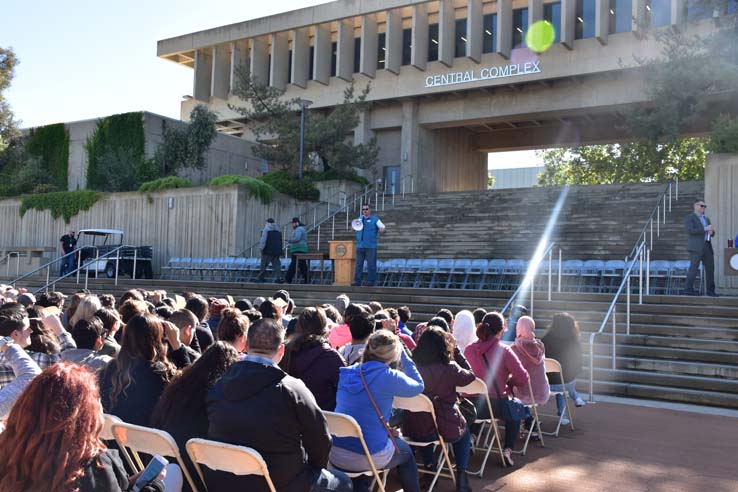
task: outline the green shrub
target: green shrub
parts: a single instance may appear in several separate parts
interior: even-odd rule
[[[224,175],[212,179],[209,183],[210,186],[244,185],[249,189],[251,194],[258,199],[264,204],[268,204],[272,202],[274,194],[277,190],[269,184],[263,181],[248,176],[234,175]]]
[[[193,182],[191,180],[177,176],[166,177],[157,179],[143,183],[139,188],[138,191],[142,193],[149,193],[160,190],[169,189],[186,188],[194,186]]]
[[[27,210],[33,209],[38,211],[49,210],[54,220],[62,216],[67,223],[82,210],[89,210],[103,195],[97,192],[89,190],[79,190],[70,192],[66,191],[21,196],[20,216],[23,217]]]
[[[732,117],[723,113],[717,117],[713,125],[709,145],[709,150],[713,153],[738,153],[738,117]]]
[[[144,165],[145,157],[145,139],[142,112],[132,112],[108,116],[98,120],[96,128],[87,140],[85,147],[88,159],[87,176],[87,187],[91,189],[111,191],[129,191],[135,189],[136,183],[140,181],[135,172]],[[115,188],[122,185],[124,188]]]
[[[39,159],[43,176],[40,180],[54,185],[59,189],[66,189],[67,185],[69,154],[69,137],[63,123],[58,123],[34,128],[30,130],[25,146],[26,151],[31,155]]]
[[[258,178],[260,180],[270,185],[278,191],[298,199],[316,201],[320,199],[320,192],[314,187],[313,182],[308,179],[299,180],[286,171],[274,171]]]

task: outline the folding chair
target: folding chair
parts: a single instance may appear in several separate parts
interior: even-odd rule
[[[262,457],[257,451],[251,448],[196,438],[188,440],[186,446],[187,452],[203,484],[207,485],[200,465],[204,465],[213,470],[227,472],[237,475],[258,475],[263,476],[271,492],[277,492],[271,478],[267,466]]]
[[[161,279],[174,279],[174,273],[178,270],[180,262],[181,261],[179,257],[172,257],[165,266],[161,267],[162,272]]]
[[[505,268],[507,261],[503,259],[493,259],[489,261],[484,273],[482,280],[480,283],[480,288],[483,289],[488,285],[490,290],[500,290],[502,286],[503,276],[503,271]]]
[[[389,471],[386,469],[378,470],[375,465],[364,439],[362,431],[359,425],[353,417],[339,413],[327,411],[323,411],[330,434],[335,437],[347,437],[359,439],[370,467],[370,470],[357,472],[352,472],[344,470],[340,470],[352,478],[364,475],[373,477],[380,491],[385,492],[386,479]],[[338,469],[330,463],[329,468]],[[374,487],[371,485],[370,490]]]
[[[472,261],[468,259],[456,259],[447,279],[446,288],[465,288],[469,270],[471,267]]]
[[[540,420],[537,409],[538,405],[536,402],[530,379],[528,381],[528,390],[532,400],[531,405],[524,405],[530,409],[533,419],[530,428],[527,433],[523,447],[519,450],[513,450],[513,452],[523,455],[526,454],[529,442],[535,429],[537,429],[541,446],[545,448],[540,424]]]
[[[602,292],[602,278],[601,278],[605,265],[604,261],[598,260],[586,260],[582,266],[580,280],[578,290],[580,292]]]
[[[175,458],[183,474],[194,492],[198,490],[183,460],[177,445],[171,435],[164,431],[121,422],[113,422],[111,426],[112,433],[128,464],[136,472],[143,471],[144,465],[138,453],[144,453],[152,455],[157,454]]]
[[[434,272],[438,267],[439,263],[439,259],[426,259],[421,261],[421,266],[417,269],[414,287],[417,288],[430,287],[433,277]]]
[[[483,396],[487,406],[490,417],[486,419],[477,418],[474,423],[483,425],[476,442],[472,442],[473,450],[479,449],[479,441],[481,440],[484,447],[485,454],[481,464],[479,470],[475,472],[469,471],[466,473],[482,477],[490,454],[496,443],[503,468],[507,465],[503,452],[502,445],[500,440],[499,431],[489,397],[487,385],[483,380],[477,377],[473,382],[465,386],[456,388],[457,393],[467,396]],[[485,438],[484,429],[485,425],[489,427]]]
[[[402,267],[397,287],[415,287],[415,282],[420,268],[422,264],[422,260],[418,259],[410,259],[406,261],[406,262],[403,268]]]
[[[105,441],[115,441],[115,438],[112,432],[112,425],[116,423],[121,423],[122,421],[121,419],[113,415],[108,414],[104,414],[104,423],[103,430],[99,438]]]
[[[671,272],[671,266],[670,262],[663,260],[655,260],[650,263],[650,271],[645,273],[651,277],[649,282],[651,291],[646,294],[656,294],[668,294]]]
[[[690,264],[690,260],[679,260],[671,263],[671,271],[668,294],[673,295],[679,295],[684,288],[683,284],[686,279]]]
[[[602,287],[604,291],[606,287],[606,292],[613,293],[620,283],[620,279],[622,278],[625,267],[625,262],[622,260],[609,260],[605,262],[602,274],[603,283],[607,279],[607,285]]]
[[[454,259],[440,259],[437,264],[431,275],[428,287],[431,288],[438,287],[439,284],[447,288],[449,283],[454,265]],[[445,281],[443,280],[445,275]]]
[[[562,384],[562,391],[555,391],[551,390],[551,395],[554,396],[553,400],[556,400],[555,395],[563,395],[565,402],[565,411],[559,416],[548,414],[540,414],[544,416],[555,417],[558,419],[556,428],[554,432],[545,432],[542,434],[558,437],[561,426],[562,419],[567,416],[569,420],[571,430],[574,431],[574,420],[569,405],[569,396],[565,386]],[[558,373],[563,384],[564,380],[565,381],[561,365],[556,359],[546,358],[544,360],[545,369],[546,373]]]
[[[432,492],[433,488],[440,477],[450,478],[456,485],[456,477],[453,472],[453,466],[449,457],[447,445],[439,432],[434,409],[431,401],[425,394],[420,394],[411,398],[395,397],[393,403],[393,408],[404,410],[411,412],[430,413],[437,433],[437,439],[430,441],[415,441],[405,437],[403,438],[409,445],[419,447],[438,445],[441,450],[435,472],[419,467],[418,473],[433,474],[433,479],[427,491]],[[449,473],[447,474],[442,473],[444,468],[443,464],[444,460]]]
[[[581,272],[582,272],[583,262],[582,260],[566,260],[563,264],[561,273],[563,286],[562,289],[567,292],[573,292],[574,286],[578,291]]]
[[[384,279],[383,286],[396,286],[399,284],[399,280],[402,269],[404,268],[407,260],[403,259],[393,259],[388,262],[387,270]]]
[[[465,290],[468,283],[475,286],[470,288],[481,288],[484,278],[484,274],[488,264],[488,260],[484,259],[476,259],[471,262],[470,266],[467,270],[461,288]],[[479,278],[473,282],[470,281],[473,276]]]
[[[525,272],[526,265],[524,260],[516,259],[508,260],[504,267],[502,272],[503,276],[503,284],[500,288],[507,290],[514,290],[518,287],[519,279]]]

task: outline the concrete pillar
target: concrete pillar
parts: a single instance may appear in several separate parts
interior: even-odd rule
[[[671,0],[671,24],[674,26],[682,26],[685,22],[685,14],[686,0]]]
[[[249,70],[249,51],[248,40],[237,40],[239,41],[232,42],[230,51],[231,55],[230,70],[230,92],[232,93],[236,86],[238,79],[240,70]]]
[[[646,21],[647,15],[646,4],[646,0],[632,0],[632,6],[633,32],[637,33],[647,28]]]
[[[573,49],[577,19],[576,18],[576,0],[561,0],[561,30],[560,41],[562,45],[571,50]],[[644,1],[642,0],[633,0],[636,1]]]
[[[466,31],[467,45],[466,54],[468,58],[477,63],[481,61],[483,46],[483,17],[482,0],[468,0],[467,9],[467,33]]]
[[[368,77],[373,78],[376,76],[378,51],[378,39],[377,14],[367,14],[362,17],[361,22],[361,39],[360,62],[360,72]]]
[[[439,0],[439,61],[448,67],[452,67],[455,55],[455,9],[453,0]]]
[[[528,24],[529,28],[533,23],[543,20],[543,0],[528,0]]]
[[[290,83],[305,89],[309,77],[310,55],[310,43],[309,28],[293,29],[292,41],[291,79]]]
[[[270,86],[280,89],[286,89],[289,68],[288,63],[290,62],[289,57],[289,40],[287,32],[281,32],[271,34],[271,49]]]
[[[412,25],[412,36],[411,59],[411,64],[416,68],[424,72],[427,65],[428,54],[429,32],[428,21],[427,4],[419,4],[413,6]]]
[[[512,45],[512,0],[498,0],[497,5],[497,52],[507,60],[510,56]],[[569,1],[575,1],[575,0],[567,0]],[[562,0],[564,3],[566,0]]]
[[[417,108],[417,103],[413,101],[402,101],[402,108],[401,147],[401,177],[404,178],[411,175],[415,178],[415,190],[420,189],[421,172],[420,165],[420,127],[418,123]],[[408,188],[409,182],[406,186]]]
[[[269,80],[269,49],[268,42],[266,37],[250,38],[250,71],[252,82],[262,85],[268,84]]]
[[[328,85],[331,76],[332,48],[332,44],[330,24],[315,25],[314,52],[314,80],[326,85]]]
[[[402,15],[400,9],[387,11],[386,18],[386,35],[385,46],[386,50],[385,63],[385,68],[389,71],[395,74],[399,74],[402,64],[403,38]]]
[[[354,130],[354,144],[356,145],[368,143],[371,139],[374,133],[371,130],[369,122],[369,114],[365,111],[361,111],[358,116],[359,116],[359,121],[357,125]]]
[[[228,98],[228,94],[230,89],[231,60],[230,45],[226,44],[223,44],[212,47],[213,57],[213,64],[211,86],[211,95],[224,100]]]
[[[208,102],[211,96],[213,59],[212,54],[212,49],[205,49],[200,49],[195,52],[194,73],[194,81],[193,96],[196,100]]]
[[[606,45],[608,41],[609,27],[609,0],[595,0],[596,4],[595,17],[595,37],[602,45]]]
[[[339,78],[349,82],[353,80],[354,58],[354,23],[353,19],[344,19],[338,21],[337,52],[337,74]]]
[[[707,163],[705,171],[705,194],[704,198],[708,206],[707,214],[717,233],[712,239],[715,263],[715,277],[716,289],[720,294],[738,295],[738,276],[725,275],[725,251],[728,239],[734,239],[738,230],[738,196],[735,192],[738,186],[738,154],[710,154],[707,158]],[[692,204],[681,200],[676,203],[683,216],[692,211]]]

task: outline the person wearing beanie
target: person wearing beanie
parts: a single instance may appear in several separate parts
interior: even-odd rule
[[[287,240],[289,253],[291,258],[291,262],[288,268],[285,279],[287,283],[291,283],[295,276],[297,268],[304,279],[306,284],[310,284],[310,278],[309,267],[307,261],[302,259],[298,262],[295,255],[301,253],[308,253],[307,230],[305,225],[301,223],[299,217],[294,217],[292,220],[293,231],[291,237]]]

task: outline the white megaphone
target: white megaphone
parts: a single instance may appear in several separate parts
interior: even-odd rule
[[[357,218],[352,221],[351,225],[353,230],[358,231],[362,231],[364,226],[363,223],[362,219]]]

